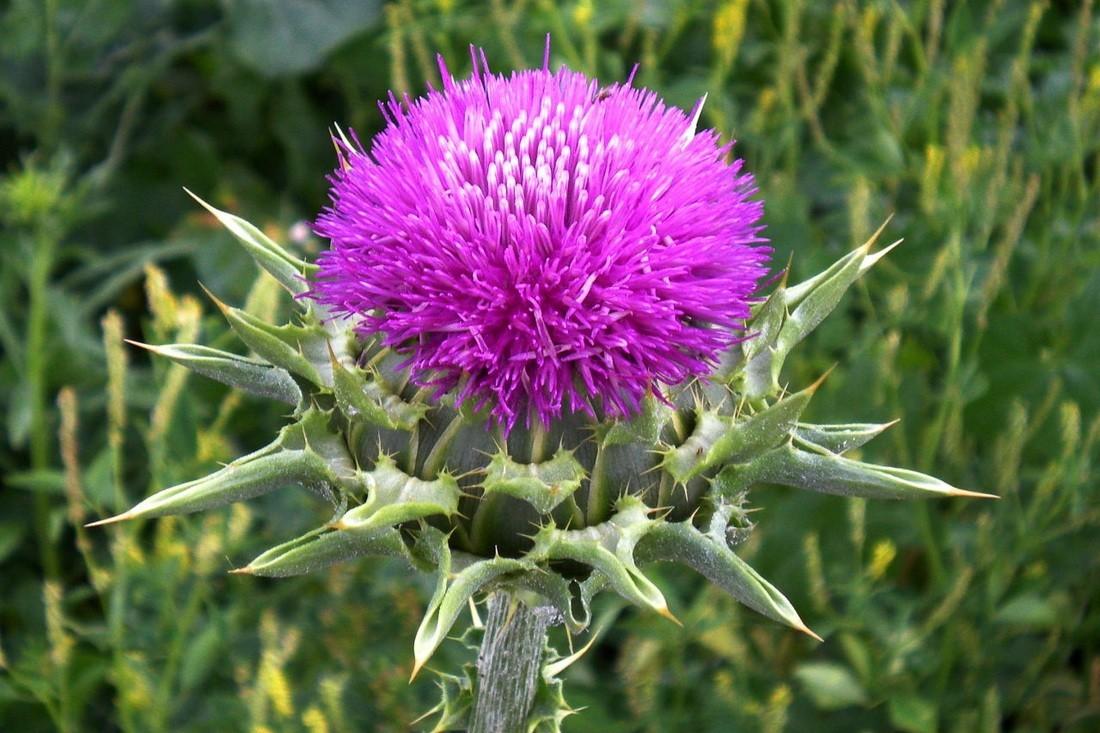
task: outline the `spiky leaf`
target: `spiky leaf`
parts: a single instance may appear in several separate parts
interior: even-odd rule
[[[666,523],[655,527],[646,534],[639,547],[639,554],[647,560],[680,562],[694,569],[741,603],[766,616],[813,636],[786,597],[739,557],[723,543],[704,534],[687,522]]]
[[[341,411],[351,420],[363,420],[385,429],[413,431],[428,410],[428,405],[405,402],[389,390],[376,375],[368,375],[357,369],[350,369],[341,364],[334,354],[330,354],[334,394]]]
[[[372,470],[359,474],[369,490],[369,497],[365,503],[350,510],[335,523],[337,528],[367,531],[433,515],[451,516],[456,512],[461,494],[457,481],[451,476],[444,473],[434,480],[423,480],[409,475],[399,469],[392,457],[381,455]]]
[[[779,392],[779,376],[784,362],[790,351],[822,322],[836,307],[853,282],[890,251],[898,241],[874,254],[869,253],[885,227],[886,222],[864,244],[841,258],[823,272],[797,285],[778,287],[749,325],[759,332],[742,347],[748,361],[740,386],[751,401]],[[780,311],[790,311],[777,325]]]
[[[298,422],[283,428],[277,440],[265,447],[233,462],[209,476],[162,490],[122,514],[94,524],[103,524],[124,520],[194,512],[252,498],[289,485],[296,485],[312,490],[336,504],[338,494],[343,493],[351,479],[351,460],[341,439],[329,431],[327,414],[309,409]]]
[[[160,356],[165,357],[198,373],[232,387],[236,387],[256,396],[273,399],[293,405],[299,404],[302,395],[299,387],[286,370],[260,361],[245,358],[233,353],[194,344],[167,344],[158,346],[142,344],[136,344]]]
[[[514,460],[503,451],[496,453],[489,462],[482,485],[485,491],[501,493],[526,501],[543,515],[549,513],[578,489],[585,475],[584,468],[570,450],[560,449],[551,459],[536,463],[521,463]]]
[[[245,567],[235,572],[266,577],[286,577],[308,573],[342,562],[366,556],[408,557],[407,549],[397,529],[388,527],[366,531],[356,530],[330,530],[327,526],[270,549],[258,556]]]
[[[722,470],[722,485],[732,491],[740,491],[755,483],[772,483],[829,494],[881,499],[903,499],[966,496],[977,498],[997,498],[992,495],[959,489],[931,476],[914,471],[856,461],[801,442],[795,439],[745,464],[730,466]]]
[[[661,591],[638,568],[634,558],[634,549],[639,539],[660,522],[649,518],[644,504],[632,496],[619,501],[619,509],[608,521],[580,530],[563,530],[547,527],[539,531],[528,557],[540,562],[548,560],[570,560],[590,566],[620,595],[635,604],[651,609],[668,618],[675,620]]]
[[[245,311],[228,306],[215,299],[230,325],[243,342],[258,355],[269,362],[303,378],[320,387],[332,386],[331,362],[329,355],[330,348],[326,333],[320,325],[301,326],[290,324],[279,326],[272,325]]]
[[[434,557],[438,572],[437,586],[414,640],[414,677],[442,642],[460,615],[466,610],[468,600],[495,580],[509,573],[530,572],[535,569],[531,561],[509,558],[477,559],[452,577],[452,556],[445,537],[439,531],[429,528],[422,535],[422,539]]]
[[[516,588],[536,593],[549,603],[561,616],[568,630],[575,634],[582,632],[591,621],[590,598],[573,594],[573,583],[547,568],[537,567],[535,571],[518,575],[511,581]],[[578,605],[580,609],[580,616],[575,612]],[[575,599],[580,603],[574,603]]]
[[[208,211],[237,238],[257,264],[271,275],[285,288],[294,295],[303,294],[307,289],[306,276],[314,273],[317,267],[294,256],[272,240],[256,227],[242,218],[216,208],[189,191],[186,192]]]
[[[651,394],[647,394],[642,403],[642,408],[639,414],[628,420],[617,420],[602,424],[597,429],[597,433],[600,437],[601,446],[614,446],[637,442],[651,445],[657,442],[665,425],[671,420],[674,409]]]
[[[898,422],[897,421],[883,424],[861,423],[824,425],[801,423],[795,426],[794,434],[801,440],[815,445],[834,453],[840,454],[861,447]]]
[[[708,470],[723,464],[742,461],[777,445],[789,434],[820,384],[820,380],[808,388],[785,398],[746,418],[720,415],[712,411],[699,411],[693,432],[683,444],[666,451],[661,466],[678,482],[683,483]]]

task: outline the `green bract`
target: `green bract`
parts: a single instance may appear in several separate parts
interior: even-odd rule
[[[737,556],[731,547],[751,527],[744,510],[746,492],[758,484],[778,484],[828,493],[877,498],[977,496],[916,472],[865,463],[843,456],[890,426],[871,424],[815,425],[799,421],[820,382],[790,393],[780,386],[779,373],[789,352],[835,307],[849,286],[890,248],[871,253],[878,234],[814,278],[791,287],[780,285],[756,310],[747,330],[755,336],[732,348],[711,380],[680,386],[646,402],[643,412],[629,421],[597,420],[575,413],[544,429],[515,428],[506,438],[483,413],[457,408],[449,394],[433,401],[429,392],[411,385],[399,354],[355,335],[348,324],[300,297],[298,322],[277,327],[218,303],[233,329],[256,357],[248,358],[189,343],[145,347],[199,373],[254,394],[293,404],[293,417],[274,442],[204,478],[163,490],[107,522],[198,511],[246,499],[287,486],[306,487],[338,509],[332,522],[264,553],[236,572],[267,576],[293,576],[364,555],[392,555],[438,575],[436,590],[414,641],[416,670],[433,654],[475,595],[502,589],[535,593],[556,609],[571,633],[587,628],[591,596],[606,588],[633,603],[674,619],[660,588],[645,575],[645,563],[663,561],[687,565],[754,611],[813,636],[784,595]],[[203,203],[244,245],[256,262],[295,296],[301,296],[312,269],[245,221]],[[471,686],[459,678],[447,678],[442,714],[449,722],[469,706],[453,697]],[[541,729],[556,730],[565,708],[560,704],[545,714]],[[545,694],[561,699],[550,674]]]

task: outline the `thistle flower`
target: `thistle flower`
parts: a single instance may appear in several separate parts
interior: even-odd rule
[[[688,115],[628,83],[604,88],[576,72],[543,69],[496,76],[476,54],[472,79],[456,82],[442,65],[444,89],[382,107],[389,124],[368,149],[340,135],[331,204],[316,226],[333,244],[316,265],[304,262],[243,220],[199,201],[233,233],[253,258],[294,296],[300,308],[296,323],[276,326],[217,302],[253,358],[188,343],[145,347],[235,388],[293,405],[293,419],[271,444],[205,477],[163,490],[102,523],[209,509],[292,485],[310,490],[335,506],[335,520],[257,556],[240,573],[273,576],[295,575],[365,555],[391,555],[437,575],[436,588],[414,641],[415,669],[420,669],[477,595],[538,597],[552,615],[492,606],[478,669],[465,677],[445,676],[436,729],[556,731],[568,709],[555,676],[577,656],[561,659],[542,645],[551,617],[577,634],[589,626],[591,597],[607,589],[640,606],[674,619],[660,588],[643,571],[645,561],[682,562],[747,606],[813,637],[789,601],[733,551],[752,528],[746,507],[750,488],[775,483],[824,493],[879,498],[978,496],[916,472],[852,460],[843,454],[874,438],[891,424],[807,424],[800,418],[821,380],[796,392],[779,381],[787,355],[833,310],[852,283],[891,249],[872,250],[881,231],[823,272],[795,286],[782,281],[763,302],[751,297],[768,261],[752,179],[711,131],[696,131],[702,102]],[[518,674],[507,724],[495,717],[493,680]],[[507,648],[520,635],[528,647]]]
[[[382,108],[389,126],[366,149],[337,138],[341,164],[332,177],[332,204],[317,221],[317,232],[331,240],[310,297],[353,319],[361,333],[382,332],[387,345],[407,354],[414,380],[444,393],[459,385],[458,399],[486,406],[506,428],[532,411],[546,427],[566,409],[623,418],[638,413],[643,395],[710,373],[720,352],[735,341],[749,315],[749,299],[764,272],[770,248],[760,245],[762,207],[751,176],[712,130],[696,131],[702,100],[690,114],[664,104],[655,93],[624,83],[603,88],[581,73],[547,68],[494,76],[476,53],[472,78],[456,82],[440,57],[443,88],[414,101],[392,98]]]

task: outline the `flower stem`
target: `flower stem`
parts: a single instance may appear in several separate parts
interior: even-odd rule
[[[25,372],[28,386],[30,407],[30,423],[29,438],[32,470],[44,471],[50,468],[52,437],[47,409],[49,382],[47,376],[47,359],[49,316],[49,279],[53,268],[56,240],[49,231],[43,231],[36,238],[36,248],[31,264],[28,284],[29,300],[27,323]],[[34,523],[45,577],[52,579],[59,575],[59,562],[57,550],[50,538],[50,525],[51,501],[47,492],[36,492],[34,499]]]
[[[530,607],[516,597],[505,592],[498,592],[490,597],[484,636],[478,657],[477,668],[478,680],[469,733],[522,733],[527,730],[526,722],[536,691],[548,629],[555,619],[555,612],[547,607]]]

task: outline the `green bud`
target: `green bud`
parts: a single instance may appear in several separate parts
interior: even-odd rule
[[[631,419],[599,418],[580,410],[548,426],[518,428],[508,436],[492,424],[486,406],[459,405],[464,381],[445,395],[429,396],[433,375],[410,373],[407,344],[387,348],[380,333],[362,340],[354,331],[359,320],[335,317],[307,301],[300,322],[275,327],[248,312],[218,303],[234,331],[260,360],[200,346],[179,344],[145,347],[193,370],[243,390],[293,404],[296,420],[272,444],[210,475],[154,494],[126,513],[101,522],[194,511],[256,496],[289,484],[312,489],[338,506],[336,522],[266,551],[237,572],[269,576],[294,575],[366,555],[398,556],[418,569],[437,573],[436,588],[414,643],[415,669],[420,670],[477,594],[498,590],[538,594],[578,633],[589,625],[593,595],[609,588],[630,602],[673,618],[662,592],[638,566],[650,561],[676,561],[694,569],[749,608],[812,635],[785,597],[731,550],[751,529],[745,495],[753,485],[773,483],[841,495],[886,498],[987,495],[964,491],[920,473],[855,461],[841,455],[876,437],[891,424],[816,425],[799,421],[820,382],[789,396],[780,387],[781,370],[789,352],[833,310],[854,281],[891,249],[870,253],[881,231],[817,276],[789,288],[785,282],[755,309],[748,324],[749,338],[727,352],[707,380],[646,396],[641,413]],[[205,204],[266,271],[294,295],[304,295],[314,267],[295,257],[245,221]],[[528,722],[554,731],[568,712],[555,676],[569,661],[548,663]],[[439,726],[464,724],[475,687],[473,678],[446,677]],[[531,536],[525,535],[533,521],[546,523]],[[666,511],[688,521],[669,522]],[[559,451],[543,461],[555,442]]]

